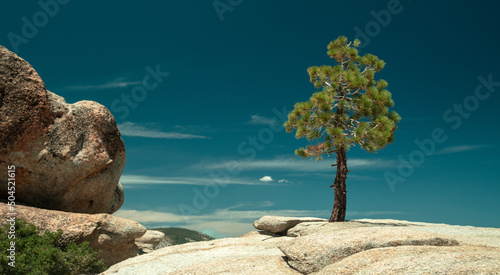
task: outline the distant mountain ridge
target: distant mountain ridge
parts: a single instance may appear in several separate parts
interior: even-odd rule
[[[167,228],[157,228],[153,229],[164,233],[165,236],[160,242],[155,249],[158,249],[169,246],[182,244],[187,243],[203,241],[213,240],[214,238],[198,231],[182,228],[172,227]]]

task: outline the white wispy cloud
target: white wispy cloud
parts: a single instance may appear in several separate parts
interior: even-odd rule
[[[120,179],[120,183],[127,187],[131,185],[154,185],[158,184],[162,185],[171,184],[197,185],[201,185],[207,179],[199,178],[193,178],[171,177],[158,177],[143,175],[129,175],[123,174]]]
[[[124,88],[141,84],[141,82],[139,81],[127,81],[126,78],[120,78],[110,82],[101,84],[79,85],[72,86],[66,87],[63,89],[70,90],[98,90],[109,89]]]
[[[120,179],[120,183],[126,188],[136,188],[151,185],[197,185],[201,186],[217,184],[217,181],[209,176],[201,177],[157,177],[153,176],[143,175],[123,174]],[[221,184],[236,185],[270,185],[263,182],[236,177],[232,177],[225,181]]]
[[[269,118],[257,115],[253,115],[252,114],[251,119],[248,123],[248,124],[257,125],[273,125],[273,126],[278,124],[277,120],[274,118]]]
[[[228,210],[240,208],[262,208],[269,207],[274,205],[274,202],[270,201],[256,201],[252,202],[242,202],[224,209],[227,210]]]
[[[278,183],[292,183],[288,180],[284,179],[280,179],[279,178]]]
[[[462,145],[458,146],[452,146],[444,148],[438,151],[436,154],[446,154],[457,153],[461,152],[470,151],[478,149],[485,147],[484,145]]]
[[[273,180],[271,176],[265,176],[261,178],[260,177],[259,181],[264,182],[272,182]]]
[[[185,222],[184,216],[167,212],[154,211],[146,210],[131,210],[121,209],[112,215],[132,220],[141,223],[181,223]]]
[[[331,165],[331,161],[316,161],[309,159],[303,159],[296,157],[294,158],[279,158],[267,160],[241,161],[224,161],[205,163],[201,163],[193,166],[193,168],[211,170],[222,169],[226,169],[226,167],[238,167],[245,170],[287,170],[305,172],[333,171]],[[353,168],[366,169],[375,168],[390,167],[394,165],[394,161],[387,161],[379,159],[348,159],[347,164],[349,168]]]
[[[299,217],[323,217],[330,214],[328,210],[232,210],[236,208],[241,208],[241,206],[232,206],[225,209],[218,209],[209,214],[191,215],[186,216],[169,212],[146,210],[133,210],[121,209],[112,215],[129,219],[142,223],[184,223],[188,225],[197,224],[206,222],[223,221],[231,221],[236,222],[256,220],[265,215]]]
[[[142,137],[148,138],[171,139],[210,139],[210,137],[173,132],[165,132],[154,129],[150,129],[139,125],[129,121],[118,124],[119,131],[123,136]]]
[[[256,206],[260,205],[264,207],[273,205],[269,202],[255,202],[257,203],[239,204],[223,209],[218,209],[210,213],[205,214],[185,216],[168,212],[146,210],[142,211],[134,210],[121,209],[112,215],[133,220],[145,224],[156,224],[165,223],[171,225],[179,226],[204,232],[211,232],[221,235],[217,237],[232,237],[241,235],[253,230],[252,222],[266,215],[293,217],[318,217],[328,219],[332,210],[295,210],[291,209],[275,210],[236,210],[246,207]],[[404,213],[393,211],[347,211],[348,216],[366,217],[399,215]]]

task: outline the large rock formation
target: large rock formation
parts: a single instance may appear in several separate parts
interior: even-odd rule
[[[140,237],[145,234],[146,228],[138,223],[133,221],[105,214],[84,214],[42,209],[26,206],[16,205],[15,210],[16,218],[28,221],[36,225],[42,232],[48,230],[51,232],[55,232],[59,229],[63,230],[62,241],[67,243],[71,242],[80,243],[85,241],[89,242],[92,248],[102,251],[100,255],[104,262],[108,265],[112,265],[134,256],[138,255],[138,249],[135,243],[135,239]],[[0,224],[4,224],[11,216],[6,213],[11,212],[8,205],[4,203],[0,203]]]
[[[388,227],[370,227],[354,228],[347,230],[337,230],[333,227],[331,231],[323,230],[321,234],[313,234],[296,238],[295,240],[280,245],[279,247],[283,253],[287,256],[289,264],[300,272],[307,274],[318,271],[330,264],[341,260],[357,253],[375,248],[401,246],[416,245],[443,246],[451,246],[458,245],[458,241],[445,236],[431,233],[418,231],[406,228]]]
[[[118,210],[123,203],[123,190],[118,181],[125,164],[125,148],[113,116],[105,107],[95,102],[81,101],[74,104],[67,104],[63,98],[46,90],[43,82],[35,70],[24,60],[0,45],[0,199],[7,199],[7,167],[12,165],[16,166],[16,200],[36,207],[80,213],[112,213]]]
[[[237,238],[221,239],[168,247],[126,260],[111,267],[103,274],[136,274],[140,273],[155,274],[495,274],[500,273],[500,229],[490,228],[482,228],[390,220],[359,220],[337,223],[322,222],[321,219],[308,218],[303,220],[317,220],[317,222],[301,222],[290,228],[274,226],[270,228],[281,233],[288,232],[288,236],[278,235],[266,231],[252,232]],[[289,217],[268,217],[262,220],[275,221],[268,224],[282,225],[302,219]]]
[[[293,241],[278,245],[288,259],[289,264],[305,274],[423,274],[493,274],[500,271],[500,229],[425,223],[393,220],[383,220],[364,219],[339,223],[309,222],[299,224],[288,231],[288,236],[296,236]]]

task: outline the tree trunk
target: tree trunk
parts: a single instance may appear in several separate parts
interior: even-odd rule
[[[342,147],[337,150],[337,170],[335,180],[333,185],[334,189],[335,198],[334,199],[334,205],[332,213],[329,222],[340,222],[345,221],[346,203],[346,181],[348,171],[346,161],[347,161],[345,148]]]

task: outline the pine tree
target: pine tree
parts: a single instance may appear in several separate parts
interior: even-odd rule
[[[375,73],[381,71],[386,63],[373,54],[358,55],[357,48],[361,42],[357,39],[350,43],[345,36],[340,36],[329,44],[327,54],[336,61],[334,66],[314,66],[307,69],[311,81],[317,89],[321,89],[310,97],[309,101],[296,103],[293,110],[288,114],[288,120],[284,125],[288,133],[296,128],[296,139],[306,137],[308,141],[315,141],[314,145],[310,145],[296,150],[295,154],[304,158],[313,157],[319,160],[325,155],[336,154],[336,164],[331,165],[337,167],[335,182],[329,187],[334,187],[334,206],[329,222],[344,221],[346,208],[346,181],[348,171],[346,153],[351,146],[360,145],[361,148],[370,152],[375,152],[393,141],[397,123],[402,118],[395,112],[388,109],[394,105],[390,91],[385,89],[389,84],[384,80],[375,80]]]

